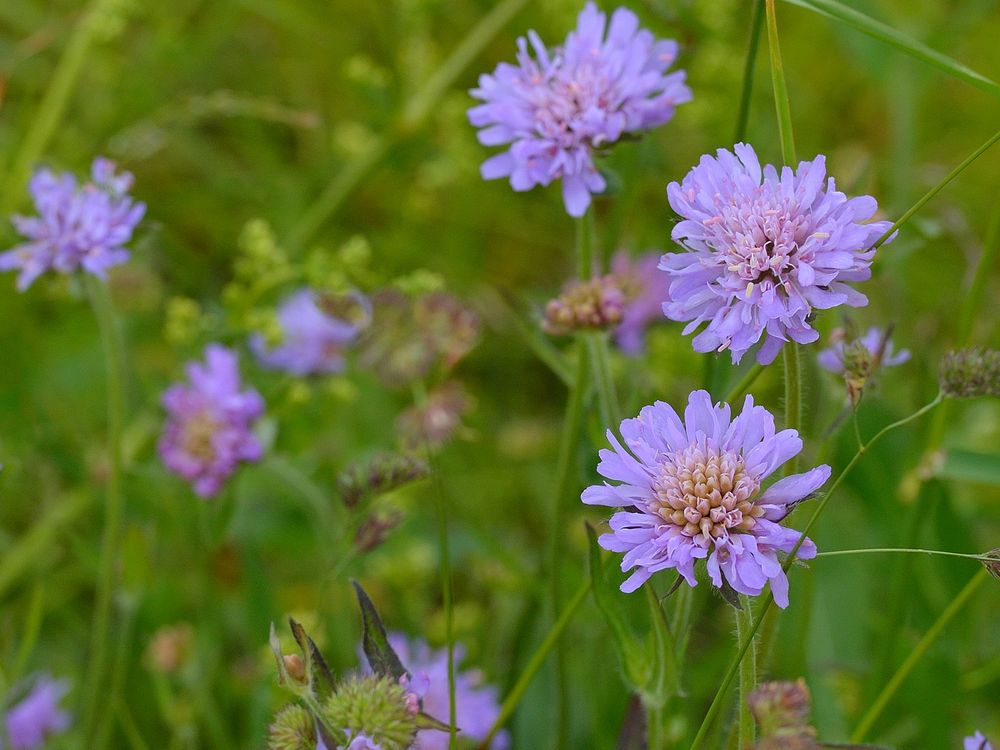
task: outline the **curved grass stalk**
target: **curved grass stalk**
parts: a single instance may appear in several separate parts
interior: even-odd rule
[[[766,0],[766,16],[769,46],[772,81],[784,165],[794,168],[797,160],[792,125],[790,104],[781,55],[776,18],[775,0]]]
[[[764,0],[755,0],[751,23],[751,29],[744,69],[734,139],[734,144],[745,140],[747,130],[754,78],[754,70],[764,18]]]
[[[920,640],[880,693],[851,735],[851,742],[860,742],[865,738],[880,715],[900,686],[942,631],[986,579],[988,573],[987,568],[982,568],[955,597]]]

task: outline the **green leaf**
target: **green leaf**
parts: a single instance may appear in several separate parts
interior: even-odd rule
[[[300,624],[290,617],[289,624],[296,642],[302,650],[305,657],[306,670],[312,694],[323,701],[333,693],[335,684],[333,674],[315,643]]]
[[[381,676],[388,676],[396,680],[407,674],[407,670],[403,666],[399,658],[389,643],[385,628],[370,598],[357,581],[352,581],[358,600],[362,615],[363,631],[363,649],[373,672]]]
[[[910,38],[893,28],[843,4],[837,0],[784,0],[788,3],[808,9],[845,24],[926,63],[951,76],[959,79],[996,96],[1000,96],[1000,84],[957,61]]]
[[[644,584],[649,608],[652,627],[651,632],[651,653],[653,664],[653,673],[650,687],[642,693],[643,699],[647,706],[662,708],[672,696],[679,692],[679,671],[676,660],[676,643],[659,600],[651,583]]]
[[[1000,486],[1000,454],[989,454],[960,450],[950,450],[944,453],[943,459],[936,469],[935,474],[938,478],[961,481],[973,482],[995,486]]]
[[[634,632],[624,616],[620,601],[621,594],[616,584],[607,577],[601,558],[595,529],[588,522],[586,526],[589,542],[589,563],[593,596],[611,631],[614,644],[617,650],[627,685],[645,698],[645,692],[651,688],[654,677],[655,666],[651,661],[648,648]]]

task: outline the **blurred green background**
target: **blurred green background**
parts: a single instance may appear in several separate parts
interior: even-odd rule
[[[528,323],[571,271],[573,228],[555,187],[516,194],[502,181],[482,182],[477,169],[487,155],[465,118],[476,76],[513,57],[516,37],[532,27],[554,45],[574,23],[578,2],[527,3],[476,55],[422,118],[408,118],[407,105],[494,5],[476,0],[177,0],[167,3],[108,1],[42,162],[80,173],[101,153],[133,172],[148,213],[132,262],[111,274],[128,345],[127,508],[118,629],[126,701],[105,708],[115,716],[115,746],[246,748],[262,748],[271,710],[282,702],[265,642],[269,624],[292,612],[312,625],[337,670],[354,668],[359,624],[346,576],[362,579],[392,627],[441,643],[444,632],[431,485],[422,483],[383,500],[407,516],[385,544],[329,575],[345,544],[334,480],[348,462],[394,446],[393,422],[408,400],[359,370],[291,395],[244,360],[244,372],[268,397],[275,438],[268,460],[240,472],[221,499],[204,504],[161,468],[155,453],[160,394],[206,341],[172,347],[163,334],[166,303],[178,294],[215,307],[231,275],[240,231],[249,220],[266,219],[292,258],[363,237],[380,279],[428,268],[480,308],[485,324],[481,343],[457,373],[477,403],[464,435],[440,456],[455,563],[457,640],[504,693],[545,633],[544,545],[565,388],[534,356],[497,301],[497,290]],[[91,620],[104,480],[104,378],[96,324],[73,284],[47,280],[18,295],[12,273],[0,280],[4,362],[0,382],[0,663],[10,675],[44,669],[80,682]],[[800,158],[824,152],[842,190],[874,194],[887,218],[895,218],[998,128],[1000,101],[856,32],[801,8],[779,4],[781,37]],[[869,557],[824,559],[792,575],[792,605],[783,616],[768,675],[809,680],[822,738],[843,739],[925,630],[977,569],[971,561]],[[942,422],[943,452],[925,456],[931,418],[893,435],[866,457],[833,501],[814,536],[821,549],[908,545],[972,552],[1000,546],[1000,403],[983,400],[952,405]],[[894,323],[896,344],[913,350],[912,362],[887,372],[860,412],[866,436],[935,396],[937,360],[955,343],[957,316],[999,205],[1000,149],[984,155],[878,254],[859,325]],[[695,98],[669,124],[615,151],[608,163],[622,181],[617,196],[596,201],[599,250],[668,248],[672,216],[663,191],[709,151],[732,144],[752,4],[743,0],[628,2],[655,34],[678,39]],[[991,579],[954,620],[904,684],[876,727],[878,740],[903,748],[952,748],[976,727],[1000,737],[1000,587]],[[86,6],[66,0],[2,0],[0,15],[0,182],[6,182]],[[993,78],[1000,77],[1000,3],[990,0],[874,0],[853,5]],[[604,623],[589,601],[570,627],[572,748],[614,748],[628,699]],[[675,323],[651,331],[648,357],[613,362],[628,414],[656,398],[677,404],[705,383],[720,397],[737,375],[727,361],[696,356]],[[732,651],[731,619],[725,605],[702,584],[682,700],[672,704],[671,731],[679,744],[697,727]],[[819,369],[806,351],[806,460],[844,465],[855,450],[850,430],[822,439],[843,405],[842,384]],[[546,669],[532,687],[511,724],[516,749],[546,748],[551,731],[551,677]],[[780,160],[765,43],[758,58],[748,137],[765,160]],[[160,627],[190,623],[194,644],[181,670],[166,675],[151,666],[147,648]],[[334,212],[302,231],[317,198],[367,153],[378,159]],[[565,591],[584,579],[584,521],[602,514],[569,503]],[[993,270],[970,341],[997,347],[998,274]],[[579,459],[580,486],[592,479],[603,427],[593,414]],[[780,368],[772,367],[753,389],[759,402],[780,410]],[[29,209],[22,189],[7,194],[8,208]],[[816,323],[825,333],[843,320],[829,313]],[[3,248],[17,241],[6,221],[0,227]]]

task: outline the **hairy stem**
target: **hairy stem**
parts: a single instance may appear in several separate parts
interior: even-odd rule
[[[104,526],[99,565],[95,609],[91,638],[90,660],[87,672],[86,688],[83,692],[83,731],[81,738],[85,743],[91,738],[97,716],[97,704],[114,704],[116,697],[113,692],[104,690],[104,682],[108,667],[112,601],[116,582],[116,560],[119,544],[123,500],[122,489],[122,442],[124,411],[123,343],[106,283],[86,274],[84,282],[100,331],[104,356],[107,382],[108,471],[106,499],[104,510]],[[100,744],[89,747],[100,749]]]
[[[749,597],[741,594],[740,598],[742,609],[734,610],[735,616],[737,641],[742,642],[745,637],[749,639],[749,652],[746,658],[742,659],[739,670],[738,719],[738,747],[742,749],[751,746],[755,740],[755,725],[748,701],[749,696],[757,685],[757,659],[756,648],[753,638],[749,636],[753,621],[752,603]]]
[[[740,98],[735,131],[734,144],[745,140],[747,130],[754,78],[754,70],[764,18],[764,0],[755,0],[753,9],[749,42],[744,67]]]
[[[798,344],[790,343],[783,346],[785,401],[785,427],[801,433],[802,414],[801,393],[800,355]],[[785,470],[786,475],[794,474],[798,470],[799,456],[795,455],[787,462]]]

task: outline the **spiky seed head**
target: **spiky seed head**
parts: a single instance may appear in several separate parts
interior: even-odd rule
[[[398,682],[387,676],[364,675],[351,677],[338,685],[336,690],[328,699],[323,708],[324,718],[328,725],[346,730],[350,736],[364,734],[384,750],[407,750],[413,743],[417,729],[417,715],[411,711],[407,692]]]
[[[297,704],[291,704],[282,709],[276,716],[269,728],[268,746],[269,750],[315,750],[317,742],[314,720],[311,714],[304,708]]]

